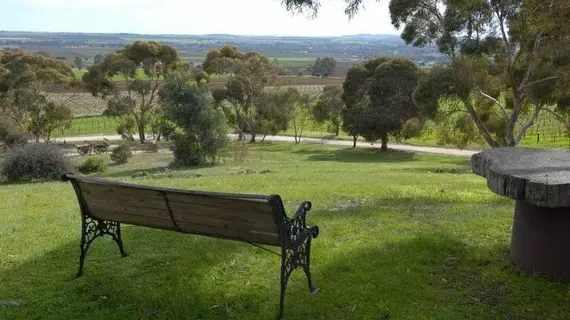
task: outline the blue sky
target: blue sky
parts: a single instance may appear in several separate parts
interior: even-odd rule
[[[390,24],[388,9],[388,0],[377,2],[373,0],[364,1],[366,9],[350,21],[343,13],[344,5],[343,0],[322,0],[323,5],[317,19],[309,19],[304,15],[293,15],[285,10],[280,0],[0,0],[0,30],[23,31],[82,32],[168,34],[202,34],[217,33],[251,35],[281,35],[330,36],[362,33],[391,34],[399,33]]]

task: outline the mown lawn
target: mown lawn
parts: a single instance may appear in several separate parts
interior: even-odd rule
[[[227,161],[220,166],[192,170],[163,172],[170,155],[158,154],[136,155],[132,164],[112,167],[106,176],[130,182],[190,189],[282,195],[290,214],[302,200],[313,200],[313,209],[308,216],[308,223],[320,226],[321,234],[313,243],[312,269],[314,280],[322,290],[311,298],[302,270],[294,273],[287,292],[286,319],[567,319],[570,310],[568,285],[549,281],[517,271],[508,260],[513,203],[489,192],[484,180],[470,173],[468,158],[395,152],[384,154],[368,149],[340,149],[328,146],[281,144],[251,145],[245,162]],[[273,319],[278,307],[280,260],[277,256],[244,243],[124,225],[123,238],[129,257],[121,258],[117,248],[110,238],[98,239],[89,250],[84,277],[74,280],[79,254],[79,210],[70,183],[50,182],[29,184],[0,185],[0,319]],[[130,178],[133,172],[143,168],[154,174],[146,178]],[[457,174],[437,173],[443,168],[454,168]]]

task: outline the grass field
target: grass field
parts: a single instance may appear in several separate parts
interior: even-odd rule
[[[310,298],[303,271],[295,272],[289,284],[286,301],[286,319],[566,319],[570,310],[568,285],[517,272],[507,259],[514,203],[492,194],[483,179],[470,173],[468,158],[395,152],[383,153],[366,149],[354,150],[315,145],[259,144],[251,145],[245,162],[226,161],[217,167],[168,172],[140,179],[129,178],[134,171],[163,172],[171,155],[157,154],[135,155],[131,164],[110,167],[106,177],[136,183],[189,189],[282,195],[289,213],[303,200],[313,200],[313,209],[308,216],[308,223],[320,226],[321,234],[313,243],[312,270],[314,280],[322,291]],[[278,307],[280,259],[272,254],[243,243],[129,226],[123,227],[123,237],[129,257],[121,259],[115,244],[109,239],[98,239],[89,250],[84,277],[74,280],[79,254],[79,210],[71,185],[59,182],[1,185],[0,192],[0,319],[272,319]],[[456,168],[461,174],[432,173],[439,168]]]

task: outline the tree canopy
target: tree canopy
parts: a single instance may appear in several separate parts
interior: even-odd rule
[[[227,78],[224,89],[218,90],[213,94],[218,104],[224,102],[228,102],[232,107],[235,115],[235,119],[228,115],[241,137],[247,132],[251,134],[251,142],[256,142],[256,135],[260,129],[264,132],[264,129],[259,127],[257,112],[260,110],[262,98],[266,87],[277,85],[278,76],[287,73],[285,69],[274,63],[266,57],[256,52],[248,52],[244,53],[240,52],[234,46],[224,46],[226,47],[211,50],[207,55],[203,65],[204,70],[209,74],[226,74]]]
[[[316,61],[310,66],[311,70],[311,75],[314,76],[323,77],[327,77],[333,73],[336,67],[336,60],[332,57],[320,57],[316,59]]]
[[[448,71],[439,70],[430,78],[437,78],[447,73],[450,86],[445,87],[433,81],[423,83],[423,88],[415,94],[416,102],[430,101],[425,107],[438,108],[437,99],[455,97],[461,101],[482,137],[491,146],[516,146],[528,128],[532,126],[547,105],[566,95],[570,63],[570,24],[570,6],[566,0],[471,0],[467,1],[443,0],[391,0],[389,6],[392,24],[397,28],[402,29],[401,36],[408,44],[419,47],[435,44],[440,52],[449,57]],[[319,0],[284,0],[284,4],[288,10],[317,12],[320,5]],[[353,16],[362,6],[362,0],[347,0],[346,14]],[[526,116],[526,120],[522,123],[521,116]],[[421,92],[427,93],[426,97],[421,97]]]
[[[0,108],[20,129],[30,132],[38,141],[41,137],[48,140],[55,129],[69,125],[72,117],[71,109],[64,103],[57,104],[49,99],[50,93],[44,89],[52,86],[67,87],[76,86],[74,75],[70,67],[64,63],[36,53],[26,53],[18,51],[0,51]]]
[[[102,62],[94,65],[89,68],[87,73],[83,75],[83,81],[87,89],[95,96],[111,96],[105,114],[118,117],[122,121],[119,130],[120,134],[133,136],[130,132],[132,126],[135,125],[139,135],[139,139],[141,143],[145,141],[145,127],[152,124],[157,118],[158,106],[157,99],[159,92],[160,80],[181,65],[176,49],[168,45],[163,45],[154,41],[137,41],[132,44],[128,45],[114,53],[105,56]],[[124,89],[112,80],[113,76],[119,76],[125,83]],[[142,70],[142,74],[138,70]]]
[[[381,57],[353,66],[349,70],[343,86],[344,91],[343,96],[347,111],[344,113],[343,122],[347,122],[350,135],[362,135],[366,140],[372,142],[380,139],[382,143],[382,150],[387,149],[388,135],[398,135],[406,121],[419,115],[419,111],[412,99],[413,92],[421,76],[421,71],[413,61],[404,58]]]

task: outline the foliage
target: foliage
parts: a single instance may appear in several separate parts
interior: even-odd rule
[[[406,120],[401,130],[401,133],[404,139],[408,139],[417,137],[421,136],[422,131],[424,124],[424,123],[421,119],[417,118],[409,118],[411,119]]]
[[[316,59],[316,60],[310,67],[312,76],[316,76],[325,78],[332,74],[334,71],[336,67],[336,60],[332,57],[320,57]]]
[[[3,173],[9,181],[13,181],[37,179],[41,180],[46,179],[56,179],[63,173],[67,172],[70,168],[70,164],[61,147],[53,144],[48,144],[32,143],[24,146],[11,149],[6,155],[3,164]]]
[[[255,142],[257,133],[260,126],[257,121],[260,117],[258,115],[261,106],[259,104],[267,100],[262,97],[265,93],[265,87],[277,84],[277,76],[286,73],[285,69],[274,63],[266,57],[256,52],[241,53],[234,46],[224,46],[226,47],[211,50],[207,55],[203,65],[205,71],[209,74],[223,74],[227,76],[225,88],[216,90],[213,95],[216,102],[219,105],[225,102],[229,103],[233,109],[235,115],[235,119],[230,118],[230,124],[234,126],[240,135],[240,139],[246,131],[251,134],[251,142]]]
[[[173,73],[167,77],[164,87],[163,102],[166,117],[180,129],[172,135],[174,159],[173,165],[186,166],[198,166],[206,164],[214,164],[218,162],[228,142],[226,120],[221,110],[214,109],[214,101],[207,86],[191,85],[191,76],[187,73]]]
[[[74,64],[78,70],[82,70],[84,66],[84,62],[82,58],[78,56],[76,56],[74,60]]]
[[[413,102],[412,95],[421,75],[420,70],[414,62],[408,59],[400,58],[381,57],[369,60],[353,67],[349,71],[343,85],[343,99],[349,111],[345,112],[348,132],[354,136],[362,136],[368,141],[372,142],[381,139],[383,150],[387,149],[388,135],[399,135],[403,125],[409,119],[419,116],[419,111]],[[360,116],[354,112],[361,112]]]
[[[131,139],[133,132],[129,120],[134,122],[141,143],[145,142],[145,127],[153,122],[159,113],[157,100],[159,93],[160,80],[180,66],[177,50],[168,45],[162,45],[154,41],[137,41],[112,54],[105,56],[103,62],[92,66],[87,73],[83,75],[83,80],[87,89],[94,95],[104,97],[111,95],[105,114],[115,116],[123,121],[122,126],[119,130]],[[118,74],[126,83],[126,88],[122,89],[111,79]],[[136,70],[143,70],[144,78],[142,78]]]
[[[5,115],[22,130],[30,132],[38,142],[41,137],[49,141],[54,130],[70,126],[72,114],[68,104],[73,97],[62,103],[57,103],[49,99],[51,94],[44,90],[44,86],[76,87],[73,71],[65,63],[33,53],[25,53],[17,51],[11,51],[0,54],[0,107]]]
[[[449,80],[454,84],[453,88],[445,88],[441,91],[430,88],[423,91],[432,96],[448,97],[451,93],[460,99],[485,141],[492,147],[505,146],[516,146],[526,131],[537,119],[543,108],[554,101],[558,93],[557,89],[569,75],[570,61],[567,57],[570,52],[569,30],[566,26],[569,11],[561,12],[549,1],[467,1],[452,2],[441,0],[429,1],[391,0],[390,5],[392,24],[396,27],[404,26],[401,36],[409,44],[420,47],[436,42],[439,51],[449,56]],[[531,109],[533,115],[523,126],[518,126],[520,116]],[[474,103],[475,99],[486,100],[488,103]],[[432,81],[434,87],[442,87]],[[552,25],[565,26],[556,28]]]
[[[18,129],[15,129],[15,130],[8,132],[2,141],[4,142],[5,146],[11,148],[18,147],[22,147],[27,144],[30,139],[31,138],[29,133],[22,131]]]
[[[317,97],[314,93],[308,92],[304,92],[297,95],[297,103],[293,110],[293,116],[292,114],[295,143],[299,144],[301,141],[304,129],[309,117],[312,113],[313,108]]]
[[[113,149],[110,157],[112,161],[113,161],[117,164],[123,164],[127,163],[129,159],[133,156],[133,154],[131,150],[130,145],[126,144],[122,144],[117,147]]]
[[[289,87],[287,88],[266,92],[259,96],[255,103],[257,110],[255,122],[256,127],[255,131],[265,133],[262,142],[267,134],[274,135],[287,130],[294,114],[293,111],[299,95],[299,91],[295,88]]]
[[[99,64],[103,62],[104,58],[104,56],[100,54],[98,54],[94,56],[93,63],[95,64]]]
[[[336,86],[327,85],[323,89],[322,93],[320,94],[317,102],[312,109],[312,114],[314,119],[317,123],[321,124],[327,121],[330,121],[332,125],[332,132],[338,137],[341,125],[342,111],[344,107],[344,102],[342,98],[343,90]]]
[[[78,171],[83,174],[99,173],[103,173],[107,171],[108,167],[107,164],[104,159],[98,156],[89,156],[82,164],[78,165]]]

